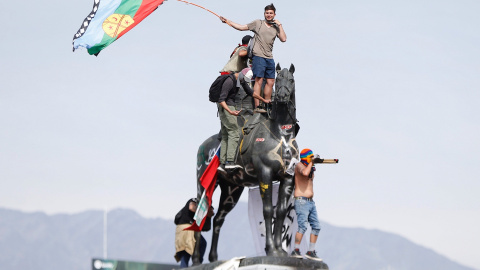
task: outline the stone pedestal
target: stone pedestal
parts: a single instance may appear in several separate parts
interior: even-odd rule
[[[301,259],[290,257],[281,257],[263,256],[261,257],[256,257],[239,259],[239,265],[238,269],[243,270],[297,270],[310,269],[314,270],[319,269],[329,269],[327,264],[322,261],[315,261],[304,258],[305,259]],[[206,264],[202,264],[197,266],[193,266],[188,268],[190,270],[211,270],[216,268],[220,266],[225,269],[229,269],[227,264],[231,261],[217,261],[217,262]]]

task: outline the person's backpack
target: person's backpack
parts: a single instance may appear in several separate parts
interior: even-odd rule
[[[253,48],[255,43],[255,39],[256,33],[250,40],[247,46],[247,56],[250,61],[253,57]],[[263,19],[262,21],[261,19],[261,23],[257,30],[254,32],[257,33],[259,32],[261,28],[264,23]]]
[[[251,38],[247,46],[247,55],[248,59],[252,59],[253,57],[253,49],[255,37],[255,34],[254,37]]]
[[[215,103],[218,102],[222,88],[223,84],[228,77],[232,77],[232,78],[235,83],[235,79],[233,74],[224,74],[226,75],[221,75],[216,78],[216,79],[212,84],[209,90],[209,99],[210,101]]]

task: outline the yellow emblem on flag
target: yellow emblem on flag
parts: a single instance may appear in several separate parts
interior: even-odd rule
[[[113,38],[115,38],[116,37],[128,27],[134,23],[134,21],[131,16],[127,15],[119,14],[112,14],[104,21],[102,27],[106,34]]]

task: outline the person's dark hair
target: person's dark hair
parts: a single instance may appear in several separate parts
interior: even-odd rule
[[[248,44],[250,40],[252,37],[253,36],[247,35],[243,37],[242,40],[242,45]]]
[[[273,4],[272,2],[271,4],[266,6],[265,9],[265,11],[269,10],[273,10],[274,12],[275,13],[276,13],[276,9],[274,5]]]

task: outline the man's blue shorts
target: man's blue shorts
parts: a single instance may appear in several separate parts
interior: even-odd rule
[[[275,63],[273,59],[269,59],[257,56],[253,56],[252,61],[252,65],[253,77],[264,78],[275,78]]]
[[[295,211],[297,215],[298,228],[297,232],[304,234],[307,229],[307,224],[310,224],[311,228],[311,233],[314,235],[318,235],[321,229],[317,214],[316,207],[314,201],[310,201],[302,199],[295,199],[294,206]]]

